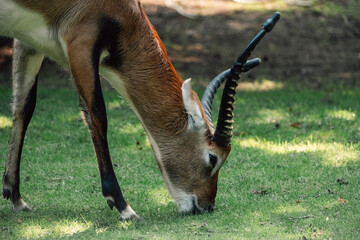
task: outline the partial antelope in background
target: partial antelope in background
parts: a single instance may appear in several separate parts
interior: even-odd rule
[[[248,47],[243,52],[231,70],[227,71],[215,78],[206,91],[201,103],[191,87],[191,80],[182,81],[170,61],[159,37],[145,14],[139,1],[132,0],[0,0],[0,34],[14,38],[13,89],[12,117],[13,123],[8,156],[3,177],[3,197],[10,200],[14,211],[30,210],[29,206],[22,200],[19,188],[21,154],[26,130],[35,109],[38,74],[44,55],[71,71],[77,91],[85,122],[88,127],[94,146],[99,168],[103,195],[111,209],[115,206],[123,219],[140,218],[125,201],[114,173],[107,142],[107,122],[106,111],[99,78],[100,73],[128,101],[144,127],[150,142],[165,183],[180,212],[201,212],[213,210],[217,188],[218,171],[229,154],[232,124],[234,96],[240,73],[246,71],[260,63],[258,59],[246,62],[252,50],[265,33],[271,29],[279,18],[279,13],[263,25],[263,29]],[[228,79],[224,91],[216,130],[214,131],[211,118],[211,101],[217,89],[224,79]]]

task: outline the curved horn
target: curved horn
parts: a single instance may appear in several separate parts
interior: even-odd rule
[[[214,78],[209,84],[207,88],[205,90],[201,100],[201,104],[204,110],[205,115],[209,123],[210,123],[211,131],[214,132],[214,127],[212,121],[212,101],[217,91],[221,85],[228,77],[230,73],[231,69],[227,69]],[[255,67],[259,65],[261,61],[259,58],[257,58],[247,61],[243,72],[246,72]]]
[[[231,69],[222,73],[212,81],[206,90],[202,99],[202,103],[207,118],[213,127],[211,119],[211,107],[212,99],[217,89],[226,78],[227,80],[223,91],[216,130],[212,138],[218,145],[226,147],[230,145],[231,141],[233,125],[233,114],[236,90],[242,72],[247,71],[260,64],[260,59],[254,59],[248,62],[247,60],[254,49],[267,32],[270,32],[280,18],[280,13],[276,12],[271,18],[266,20],[262,27],[262,29],[245,48],[239,56]]]
[[[201,100],[201,104],[204,110],[204,113],[210,125],[212,133],[214,132],[214,127],[212,121],[212,101],[218,89],[228,76],[230,72],[231,68],[221,73],[213,79],[205,90]]]

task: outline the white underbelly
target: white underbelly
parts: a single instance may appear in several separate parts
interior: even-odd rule
[[[121,77],[120,74],[109,68],[102,65],[100,65],[99,70],[101,76],[106,79],[115,90],[120,93],[121,96],[125,98],[129,103],[130,99],[130,98],[127,93],[124,82],[124,78]]]
[[[22,7],[11,0],[0,0],[0,35],[15,38],[19,40],[23,43],[33,48],[42,53],[62,66],[67,65],[67,57],[60,41],[59,36],[54,36],[47,25],[43,16],[38,13]]]

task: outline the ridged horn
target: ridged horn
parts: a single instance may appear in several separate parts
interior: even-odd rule
[[[225,80],[227,79],[230,73],[231,69],[229,69],[224,71],[214,78],[209,84],[207,88],[206,88],[202,97],[201,103],[204,110],[205,115],[210,125],[212,132],[214,132],[214,127],[212,121],[212,101],[217,91]],[[245,66],[244,68],[244,72],[246,72],[255,67],[259,65],[261,61],[259,58],[258,58],[247,61]]]
[[[265,35],[268,32],[270,32],[280,18],[280,13],[276,12],[271,18],[266,20],[262,27],[262,29],[244,49],[235,62],[232,68],[223,72],[213,79],[205,91],[201,101],[204,111],[213,131],[214,129],[212,122],[212,101],[215,94],[222,82],[226,80],[225,86],[223,92],[219,112],[217,126],[214,135],[212,136],[212,140],[221,146],[225,146],[226,147],[230,145],[231,141],[233,126],[233,114],[236,90],[242,72],[245,72],[260,64],[260,59],[255,59],[248,61],[247,60],[256,46]]]

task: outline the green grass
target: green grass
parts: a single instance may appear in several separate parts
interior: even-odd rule
[[[358,1],[347,1],[350,3],[346,4],[342,3],[344,2],[338,1],[321,1],[317,0],[319,1],[315,1],[315,5],[313,6],[313,10],[321,12],[327,15],[333,16],[334,15],[340,15],[344,18],[350,17],[358,21],[359,23],[360,19],[360,15],[358,14],[360,9],[360,2]],[[344,21],[348,21],[348,19],[344,19]]]
[[[243,85],[237,97],[235,116],[236,123],[231,154],[220,172],[215,212],[209,214],[184,216],[177,212],[177,207],[168,194],[154,159],[149,142],[138,120],[126,103],[117,93],[110,91],[105,92],[109,123],[109,144],[116,173],[126,199],[145,222],[121,222],[117,211],[110,211],[101,194],[100,181],[95,156],[88,132],[80,117],[76,95],[73,90],[39,89],[37,107],[26,136],[21,167],[21,192],[26,202],[33,208],[32,212],[12,213],[9,201],[0,200],[0,239],[206,239],[358,239],[360,235],[360,89],[339,87],[320,90],[302,89],[266,82]],[[2,87],[0,91],[0,150],[1,168],[5,163],[11,128],[10,89]],[[215,106],[219,104],[219,96],[215,100]]]

